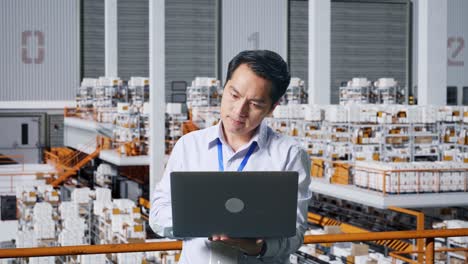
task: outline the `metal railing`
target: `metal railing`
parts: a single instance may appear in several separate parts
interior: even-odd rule
[[[417,223],[416,230],[420,231],[425,229],[425,224],[424,213],[407,209],[391,206],[388,209],[398,212],[414,216],[416,217]],[[422,251],[424,247],[424,243],[423,239],[418,239],[416,243],[417,243],[417,247],[418,251]],[[423,258],[423,254],[418,254],[418,262],[422,262]],[[398,258],[400,257],[396,255],[392,257]]]
[[[468,228],[460,229],[428,230],[403,231],[381,232],[342,234],[320,235],[310,235],[304,237],[304,244],[330,243],[343,242],[352,242],[401,239],[425,239],[425,246],[424,250],[417,250],[398,252],[394,252],[400,254],[412,254],[410,253],[424,254],[425,263],[430,264],[434,263],[435,244],[433,239],[438,238],[461,236],[468,236]],[[159,242],[145,243],[123,244],[95,245],[71,246],[55,247],[33,248],[0,249],[0,258],[11,258],[72,255],[135,252],[178,250],[182,250],[182,242],[178,241],[172,241],[168,242]],[[457,250],[468,251],[465,247]],[[409,262],[414,263],[411,259],[405,259]],[[420,263],[424,263],[422,257]],[[443,251],[442,248],[436,251]]]
[[[9,177],[9,186],[7,187],[4,185],[2,189],[0,189],[0,194],[5,194],[3,193],[9,194],[14,193],[15,188],[14,177],[18,177],[30,175],[39,176],[43,176],[47,175],[51,176],[55,174],[54,172],[40,172],[33,170],[27,170],[25,164],[24,159],[24,155],[0,155],[0,166],[5,165],[9,165],[7,170],[0,170],[0,177]],[[15,164],[11,164],[11,161],[18,162]]]

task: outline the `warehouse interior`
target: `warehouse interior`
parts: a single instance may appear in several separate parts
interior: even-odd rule
[[[468,263],[468,236],[434,237],[432,257],[425,256],[424,237],[365,240],[367,235],[379,232],[461,229],[468,235],[468,67],[468,1],[464,0],[141,0],[18,0],[0,2],[0,77],[4,84],[0,92],[0,263],[179,263],[180,249],[99,254],[26,255],[11,255],[12,249],[37,247],[48,248],[85,245],[125,244],[174,241],[155,234],[148,224],[151,197],[176,142],[185,134],[217,124],[220,117],[220,104],[229,61],[242,50],[268,49],[279,53],[288,64],[292,78],[286,93],[272,115],[264,120],[275,132],[293,137],[309,154],[312,198],[309,204],[307,236],[361,233],[362,242],[306,243],[290,257],[290,263]]]

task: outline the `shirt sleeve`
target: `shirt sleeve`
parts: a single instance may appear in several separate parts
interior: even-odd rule
[[[291,151],[289,161],[286,166],[286,171],[297,171],[299,175],[298,190],[298,196],[296,228],[296,235],[288,238],[272,239],[265,239],[266,246],[266,250],[264,254],[261,258],[266,261],[288,256],[298,250],[303,243],[303,237],[306,230],[308,222],[307,223],[308,204],[312,194],[309,187],[311,181],[310,178],[310,158],[306,151],[298,146],[294,146]]]
[[[183,161],[183,141],[181,137],[175,145],[167,163],[162,179],[156,186],[151,203],[149,224],[153,231],[157,234],[164,237],[173,238],[172,217],[171,192],[170,179],[170,173],[173,171],[182,171]]]

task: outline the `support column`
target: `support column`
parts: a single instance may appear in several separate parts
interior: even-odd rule
[[[150,192],[151,198],[155,187],[162,177],[164,170],[165,146],[165,95],[165,0],[151,0],[149,3],[149,55],[150,53],[149,62],[150,94],[150,105],[151,109],[150,116],[150,179]]]
[[[425,263],[428,264],[432,264],[434,263],[434,259],[435,245],[434,238],[426,238],[426,244]],[[421,263],[423,262],[418,262]]]
[[[447,78],[447,0],[427,0],[418,2],[418,94],[418,105],[445,105],[447,98],[446,94]]]
[[[108,77],[118,77],[118,37],[117,33],[118,29],[117,16],[117,0],[105,0],[105,75]]]
[[[324,105],[331,103],[331,91],[330,82],[331,70],[330,66],[331,22],[331,0],[315,0],[313,1],[309,1],[309,44],[308,61],[309,71],[308,76],[309,82],[308,86],[309,96],[309,105],[318,104]]]

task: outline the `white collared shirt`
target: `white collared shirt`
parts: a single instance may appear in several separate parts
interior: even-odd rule
[[[308,202],[311,197],[311,193],[309,189],[310,179],[310,160],[306,151],[293,138],[276,133],[263,122],[250,141],[235,152],[226,144],[220,121],[218,125],[190,133],[179,139],[174,148],[168,162],[162,179],[157,185],[152,199],[150,217],[150,226],[157,234],[167,237],[172,237],[172,216],[170,186],[170,172],[175,171],[218,171],[218,159],[217,140],[220,139],[223,145],[224,171],[236,171],[252,143],[257,142],[258,146],[252,154],[243,171],[297,171],[299,175],[297,219],[296,228],[296,236],[288,238],[276,239],[266,239],[267,250],[262,258],[248,257],[239,253],[238,263],[289,263],[289,255],[295,252],[303,244],[303,235],[307,227],[307,218]],[[184,239],[182,255],[179,262],[183,264],[194,263],[208,264],[210,256],[210,241],[206,238]]]

